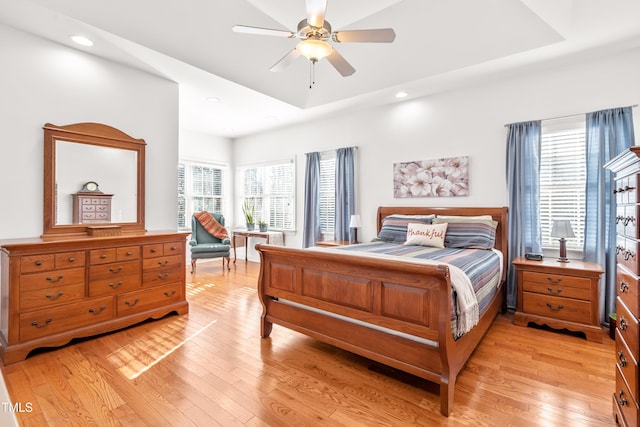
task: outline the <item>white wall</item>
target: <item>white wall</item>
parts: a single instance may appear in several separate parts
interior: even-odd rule
[[[82,122],[100,122],[119,129],[133,137],[146,139],[146,229],[175,229],[177,221],[176,203],[177,199],[178,119],[178,87],[176,83],[130,68],[0,25],[0,117],[3,133],[0,143],[0,218],[0,239],[41,236],[43,229],[43,125],[48,122],[59,126]]]
[[[364,225],[359,231],[359,240],[366,241],[376,236],[375,217],[377,207],[382,205],[479,206],[507,206],[505,171],[506,123],[548,118],[640,103],[640,48],[606,57],[519,75],[493,82],[375,108],[343,113],[339,116],[237,139],[235,156],[237,165],[296,156],[297,164],[297,233],[287,237],[287,246],[301,246],[303,219],[305,153],[355,145],[359,147],[358,208]],[[470,156],[470,193],[469,197],[399,199],[393,197],[393,163],[462,155]],[[640,109],[634,108],[636,134],[640,131]]]

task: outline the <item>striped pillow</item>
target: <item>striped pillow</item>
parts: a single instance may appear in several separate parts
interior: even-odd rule
[[[434,224],[443,223],[448,223],[445,239],[445,247],[455,248],[492,249],[495,245],[497,221],[486,219],[458,218],[454,219],[436,218],[433,221]]]
[[[377,238],[377,240],[381,240],[391,242],[395,242],[404,243],[407,238],[407,228],[409,223],[415,223],[430,224],[436,215],[409,215],[393,214],[386,217],[382,220],[382,226]]]

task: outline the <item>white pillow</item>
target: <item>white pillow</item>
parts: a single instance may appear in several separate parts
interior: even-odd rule
[[[437,215],[437,218],[447,220],[491,220],[494,218],[490,215],[468,216],[456,216],[450,215],[452,216],[442,215]]]
[[[404,245],[417,245],[441,248],[444,248],[444,244],[447,227],[447,223],[443,223],[434,225],[430,224],[413,223],[409,223],[407,227],[407,238]]]

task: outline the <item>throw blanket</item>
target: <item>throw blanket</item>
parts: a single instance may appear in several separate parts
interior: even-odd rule
[[[479,304],[470,278],[465,274],[463,270],[456,266],[445,262],[409,256],[402,259],[408,262],[434,265],[445,264],[448,266],[451,276],[451,286],[455,292],[456,298],[454,305],[457,319],[456,328],[453,332],[454,337],[460,337],[472,329],[479,322]],[[392,255],[382,252],[375,252],[364,249],[366,252],[361,252],[356,249],[362,250],[366,244],[360,245],[345,246],[334,248],[316,248],[325,251],[331,251],[338,252],[345,255],[347,254],[372,257],[389,260],[397,259],[397,255]]]
[[[228,233],[225,227],[220,224],[210,212],[206,211],[202,211],[194,214],[194,216],[207,232],[212,235],[220,239],[229,238]]]

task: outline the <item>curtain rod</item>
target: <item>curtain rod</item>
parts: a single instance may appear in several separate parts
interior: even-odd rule
[[[540,119],[540,121],[552,120],[559,119],[574,117],[575,117],[586,114],[587,113],[577,113],[579,114],[575,114],[560,116],[548,118]],[[638,103],[633,105],[628,106],[626,107],[634,108],[638,107]],[[509,123],[504,125],[505,128],[511,124],[519,123],[520,122],[515,122],[513,123]],[[618,107],[621,108],[626,108],[624,107]]]
[[[317,152],[319,153],[327,153],[338,150],[340,148],[351,148],[357,151],[358,150],[358,146],[353,146],[349,147],[339,147],[335,149],[331,149],[322,151]],[[311,153],[313,152],[308,152],[303,154],[306,155]]]

